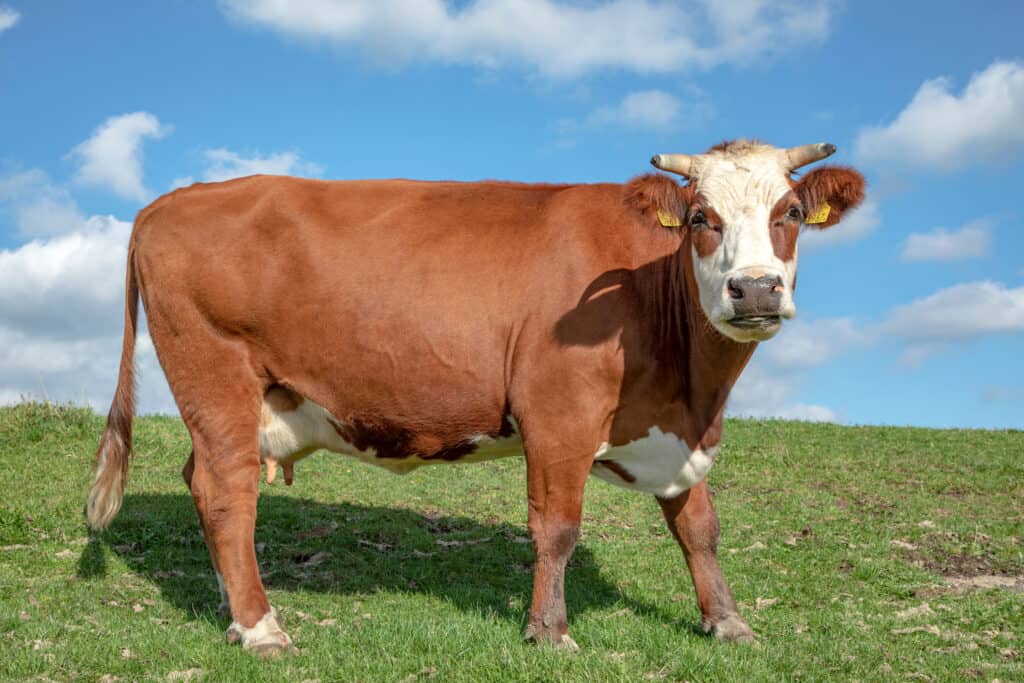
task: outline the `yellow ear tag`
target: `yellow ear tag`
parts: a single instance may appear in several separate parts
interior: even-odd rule
[[[815,211],[805,219],[805,224],[820,224],[826,222],[830,214],[831,207],[826,201]]]
[[[658,218],[662,226],[667,227],[681,227],[683,224],[679,217],[659,209],[657,211]]]

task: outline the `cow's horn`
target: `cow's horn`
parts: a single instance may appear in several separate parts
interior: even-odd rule
[[[826,158],[834,153],[837,149],[835,145],[831,143],[816,143],[789,148],[786,152],[786,157],[789,169],[794,170],[810,163]]]
[[[691,171],[692,163],[692,159],[689,155],[679,154],[660,154],[652,157],[651,160],[652,165],[662,170],[678,174],[684,177],[689,178]]]

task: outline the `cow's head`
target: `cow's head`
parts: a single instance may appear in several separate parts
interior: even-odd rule
[[[797,266],[797,238],[802,224],[820,230],[838,223],[843,213],[859,204],[864,196],[864,176],[851,168],[821,167],[796,180],[792,175],[797,168],[832,155],[836,148],[833,144],[821,143],[785,149],[743,140],[719,145],[702,155],[657,154],[651,161],[658,168],[684,176],[690,182],[681,189],[679,228],[687,231],[701,307],[708,320],[719,332],[739,342],[761,341],[775,336],[783,320],[794,317],[796,310],[793,299]]]

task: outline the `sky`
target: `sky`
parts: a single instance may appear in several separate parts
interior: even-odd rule
[[[182,185],[260,172],[325,178],[500,179],[547,182],[622,182],[647,171],[653,153],[699,153],[721,140],[752,136],[782,147],[828,140],[840,148],[830,162],[857,167],[869,179],[868,200],[833,229],[800,235],[798,317],[758,350],[730,400],[730,414],[846,423],[1024,429],[1024,42],[1024,2],[988,2],[983,13],[965,3],[813,0],[610,0],[243,0],[97,3],[0,0],[0,405],[31,399],[90,404],[103,413],[113,395],[121,346],[126,246],[135,213],[157,196]],[[141,412],[177,412],[147,336],[142,334],[137,354]]]

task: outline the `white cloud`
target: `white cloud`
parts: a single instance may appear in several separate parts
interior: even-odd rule
[[[802,231],[798,241],[800,249],[815,249],[819,247],[847,243],[862,239],[875,231],[881,225],[881,219],[877,202],[873,198],[869,197],[853,211],[848,214],[844,215],[840,223],[823,230],[811,227],[805,227]]]
[[[950,349],[950,344],[946,342],[927,342],[915,341],[904,348],[899,355],[897,361],[897,368],[904,370],[917,370],[930,358],[946,352]]]
[[[791,420],[796,420],[812,422],[823,422],[840,423],[845,422],[845,418],[831,409],[825,406],[810,404],[797,403],[785,407],[775,415],[773,417]]]
[[[994,163],[1017,159],[1024,145],[1024,61],[997,61],[981,72],[974,74],[960,96],[951,92],[951,82],[947,77],[925,81],[905,109],[887,126],[867,128],[860,133],[857,142],[856,153],[860,160],[882,164],[934,167],[950,170],[980,163]]]
[[[859,326],[850,318],[823,318],[808,322],[797,320],[786,322],[778,335],[758,349],[757,354],[776,369],[795,370],[819,366],[853,347],[870,341],[872,335],[868,329]]]
[[[13,27],[20,20],[20,14],[15,10],[6,6],[0,6],[0,32],[2,32]]]
[[[221,181],[233,178],[256,174],[269,174],[315,176],[323,173],[323,168],[317,164],[301,161],[296,152],[282,152],[264,156],[256,153],[252,156],[246,157],[227,149],[220,148],[206,150],[205,155],[209,164],[203,174],[203,180],[209,182]],[[186,185],[192,182],[191,176],[176,179],[175,183]]]
[[[81,164],[75,174],[75,180],[80,183],[104,187],[125,198],[144,202],[153,195],[143,184],[142,145],[145,138],[159,139],[170,133],[172,127],[161,124],[155,115],[145,112],[135,112],[109,118],[95,130],[91,137],[74,148],[69,154]]]
[[[13,213],[18,231],[21,235],[28,237],[37,237],[65,233],[80,229],[86,221],[67,189],[53,184],[45,172],[38,169],[10,173],[0,177],[0,204],[5,212],[9,211]]]
[[[842,422],[839,414],[831,408],[794,401],[798,388],[791,374],[777,372],[770,369],[758,361],[759,350],[755,355],[754,361],[745,370],[730,395],[727,412],[731,416],[765,418],[775,418],[831,422]]]
[[[60,403],[72,402],[89,406],[104,414],[108,408],[116,386],[122,343],[121,330],[110,330],[115,334],[87,339],[57,339],[0,326],[0,405],[17,403],[23,400],[44,400]],[[137,406],[138,414],[155,413],[175,414],[177,410],[144,327],[140,326],[142,333],[138,336],[136,348]]]
[[[85,217],[79,210],[76,204],[62,188],[56,188],[53,194],[40,195],[33,201],[20,205],[17,210],[17,224],[20,233],[25,236],[46,235],[65,233],[80,228],[85,221]]]
[[[700,126],[712,118],[714,109],[706,99],[703,91],[693,85],[686,88],[686,97],[682,99],[665,91],[655,89],[628,93],[617,104],[600,106],[581,118],[562,118],[553,125],[561,138],[555,144],[562,148],[570,148],[576,145],[575,136],[591,130],[611,127],[660,132],[673,131]]]
[[[661,90],[647,90],[628,93],[619,104],[601,106],[590,113],[584,120],[585,125],[593,127],[616,126],[639,129],[666,130],[684,126],[691,127],[707,121],[712,115],[713,109],[700,92],[695,89],[692,97],[685,103],[675,96]]]
[[[47,239],[38,239],[14,249],[0,251],[0,342],[0,403],[13,403],[22,397],[84,403],[105,411],[114,392],[120,355],[123,322],[126,249],[131,225],[110,216],[91,216],[76,232]],[[140,378],[140,409],[144,412],[174,412],[174,405],[145,332],[139,335],[137,353]]]
[[[795,321],[785,323],[777,337],[760,345],[752,361],[739,380],[729,399],[729,414],[756,417],[772,417],[813,421],[843,422],[842,414],[829,407],[804,403],[797,400],[801,383],[810,369],[820,366],[855,347],[868,343],[873,339],[872,331],[857,326],[851,318],[824,318],[809,322]]]
[[[706,68],[723,63],[745,63],[767,55],[782,54],[794,44],[820,43],[828,37],[831,5],[825,0],[749,1],[728,4],[705,0],[688,7],[665,0],[614,0],[598,2],[556,2],[552,0],[472,0],[458,4],[441,0],[221,0],[220,6],[227,15],[245,23],[266,27],[292,37],[354,48],[383,63],[394,65],[429,60],[493,68],[519,64],[549,76],[573,76],[605,67],[640,72],[676,72],[694,67]]]
[[[131,224],[108,216],[93,216],[83,223],[82,230],[50,239],[38,239],[12,250],[0,250],[0,271],[5,275],[0,281],[0,318],[6,325],[34,334],[38,333],[67,339],[94,336],[119,325],[123,303],[124,269]]]
[[[929,296],[895,308],[889,314],[881,326],[882,331],[921,344],[937,344],[953,341],[961,341],[988,334],[1024,332],[1024,287],[1009,288],[1002,284],[989,281],[980,281],[959,284],[939,291]]]
[[[657,90],[649,90],[630,93],[617,105],[600,107],[592,112],[587,119],[588,124],[596,126],[615,125],[638,128],[671,128],[678,120],[680,109],[680,101],[675,97],[663,91]]]
[[[983,257],[990,253],[992,240],[991,221],[984,219],[977,219],[966,224],[958,230],[948,231],[940,226],[926,233],[914,233],[908,236],[901,254],[902,261],[949,261]]]

